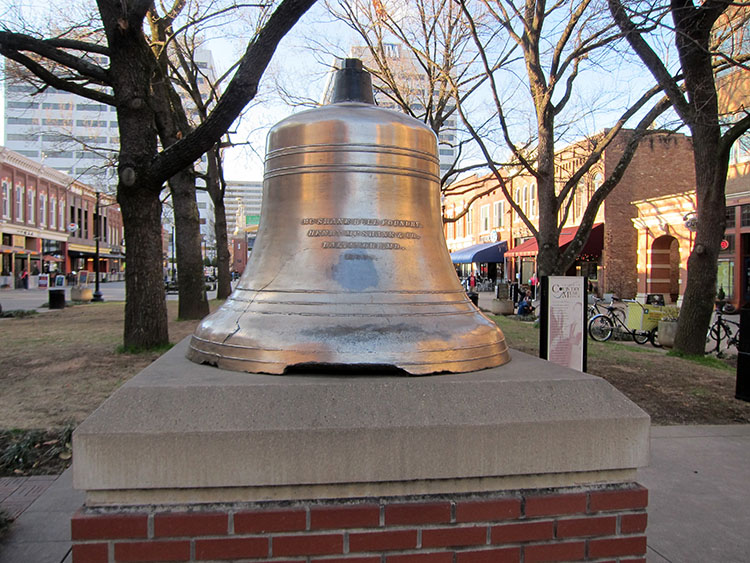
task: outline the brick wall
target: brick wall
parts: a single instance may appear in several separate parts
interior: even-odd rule
[[[600,283],[600,291],[613,292],[620,298],[634,298],[637,292],[637,232],[631,220],[637,216],[637,210],[631,202],[643,199],[689,191],[695,188],[695,179],[691,139],[681,134],[655,134],[642,141],[620,182],[605,201],[605,228],[602,264],[604,268],[603,279]],[[607,149],[604,156],[606,178],[620,159],[625,140],[621,135],[612,146]]]
[[[633,483],[586,490],[579,488],[462,495],[277,503],[252,503],[174,508],[83,509],[72,519],[73,563],[96,563],[158,561],[267,561],[277,563],[481,563],[552,561],[646,561],[647,490]]]

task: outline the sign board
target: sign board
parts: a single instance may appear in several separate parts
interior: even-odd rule
[[[47,288],[49,284],[49,275],[47,274],[39,274],[38,279],[38,288]]]
[[[86,286],[88,282],[88,276],[89,272],[84,270],[77,272],[77,284],[75,285],[82,286]]]
[[[57,275],[55,278],[55,287],[64,287],[65,279],[66,278],[62,275]]]
[[[540,320],[540,357],[557,364],[581,371],[586,371],[587,349],[586,326],[586,277],[576,276],[543,276],[542,281],[542,296]]]

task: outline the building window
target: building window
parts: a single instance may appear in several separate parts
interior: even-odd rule
[[[584,196],[583,191],[583,187],[578,183],[574,189],[575,191],[574,213],[574,217],[580,217],[582,212],[583,204],[583,198]]]
[[[750,204],[746,204],[741,206],[741,226],[744,227],[750,226]]]
[[[735,228],[736,224],[736,206],[727,206],[725,210],[726,225],[726,229]]]
[[[490,204],[485,204],[480,209],[480,216],[481,228],[482,232],[488,232],[490,229]]]
[[[494,203],[494,228],[502,228],[504,225],[505,201],[498,201]]]
[[[54,197],[50,197],[50,229],[57,229],[57,199]]]
[[[33,224],[35,220],[35,212],[34,199],[35,192],[31,189],[27,189],[27,223]]]
[[[524,213],[528,218],[529,214],[529,203],[528,186],[524,186],[523,189],[523,203],[522,208]]]
[[[529,214],[532,218],[537,215],[536,208],[536,193],[537,189],[536,184],[531,184],[529,190],[530,188],[530,195]]]
[[[471,236],[473,233],[473,208],[470,207],[466,215],[466,236]]]
[[[731,150],[730,164],[738,164],[750,161],[750,133],[746,133],[736,140]]]
[[[23,205],[24,189],[22,185],[16,185],[15,204],[15,222],[22,222],[24,218],[23,215]]]
[[[2,182],[2,214],[3,218],[9,218],[10,208],[10,200],[9,202],[10,194],[10,190],[8,182],[4,179]]]
[[[40,194],[39,201],[39,220],[40,226],[45,227],[47,222],[46,218],[47,206],[47,198],[46,194]]]

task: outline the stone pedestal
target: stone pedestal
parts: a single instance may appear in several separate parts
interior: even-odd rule
[[[86,507],[73,520],[74,561],[255,559],[276,561],[332,561],[389,562],[431,555],[429,561],[498,561],[555,557],[566,560],[645,555],[646,491],[633,482],[636,469],[648,462],[649,417],[605,381],[516,352],[508,365],[474,373],[420,377],[269,376],[228,372],[186,361],[184,341],[121,388],[78,428],[74,435],[74,487],[86,490]]]

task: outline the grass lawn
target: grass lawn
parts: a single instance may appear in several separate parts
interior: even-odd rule
[[[121,385],[157,358],[159,353],[131,354],[116,351],[122,340],[124,302],[104,302],[77,306],[23,318],[0,318],[0,475],[57,472],[69,463],[69,433]],[[718,424],[750,422],[750,404],[734,399],[736,369],[720,361],[697,362],[670,356],[651,347],[616,342],[598,343],[589,340],[588,372],[605,378],[649,413],[656,424]],[[512,317],[493,317],[502,329],[511,348],[537,355],[539,331],[531,323],[519,321]],[[177,301],[168,303],[170,339],[174,343],[193,333],[198,321],[177,321]]]
[[[632,342],[609,342],[601,343],[588,339],[588,372],[606,379],[648,413],[654,424],[725,424],[750,422],[750,403],[735,399],[736,366],[719,359],[708,357],[696,361],[668,355],[666,349],[656,349],[649,344],[639,345]],[[532,323],[519,321],[513,317],[493,317],[494,321],[500,326],[510,347],[538,356],[539,348],[539,331]]]

